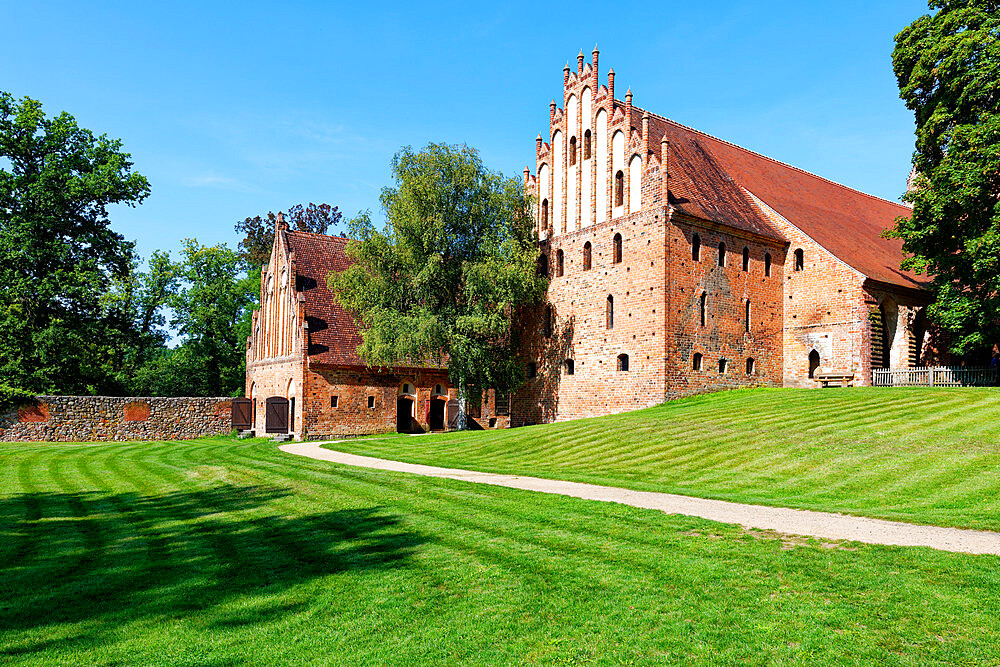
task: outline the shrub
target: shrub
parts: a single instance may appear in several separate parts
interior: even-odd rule
[[[0,413],[3,413],[31,401],[35,397],[32,393],[25,390],[0,383]]]

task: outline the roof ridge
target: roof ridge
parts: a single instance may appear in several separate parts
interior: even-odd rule
[[[318,237],[335,241],[339,241],[346,242],[350,240],[348,237],[336,236],[301,230],[297,230],[287,229],[286,233],[300,234]]]
[[[730,141],[723,139],[652,112],[647,112],[653,117],[665,122],[735,148],[768,161],[824,181],[836,186],[872,199],[895,205],[902,208],[908,208],[905,204],[867,193],[798,167],[744,147]],[[633,106],[633,110],[639,108]]]

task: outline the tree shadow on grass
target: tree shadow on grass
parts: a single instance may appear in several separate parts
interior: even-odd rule
[[[271,622],[283,615],[301,610],[302,604],[267,599],[309,580],[340,572],[384,570],[401,566],[426,538],[400,526],[400,519],[375,507],[290,516],[276,514],[264,505],[290,495],[290,490],[276,487],[226,486],[148,496],[136,493],[32,493],[0,499],[0,552],[0,592],[0,632],[8,636],[29,633],[36,642],[0,648],[0,655],[14,655],[53,646],[36,633],[59,625],[84,622],[94,630],[65,641],[89,643],[121,623],[154,618],[173,618],[210,609],[241,596],[255,595],[254,604],[235,612],[221,612],[212,625],[221,629]]]

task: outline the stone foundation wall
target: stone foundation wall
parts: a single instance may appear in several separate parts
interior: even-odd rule
[[[228,434],[231,430],[231,398],[176,397],[42,396],[38,396],[34,402],[0,415],[0,441],[17,442],[51,441],[56,442],[154,440],[188,439],[209,435]]]

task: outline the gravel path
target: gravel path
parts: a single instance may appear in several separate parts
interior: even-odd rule
[[[333,443],[299,442],[280,446],[281,450],[289,453],[346,465],[493,485],[627,505],[739,525],[749,529],[759,529],[832,540],[847,540],[873,544],[903,546],[922,546],[952,552],[1000,555],[1000,533],[912,524],[823,512],[744,504],[664,493],[636,491],[622,488],[515,475],[497,474],[413,464],[345,453],[324,449],[320,445]]]

